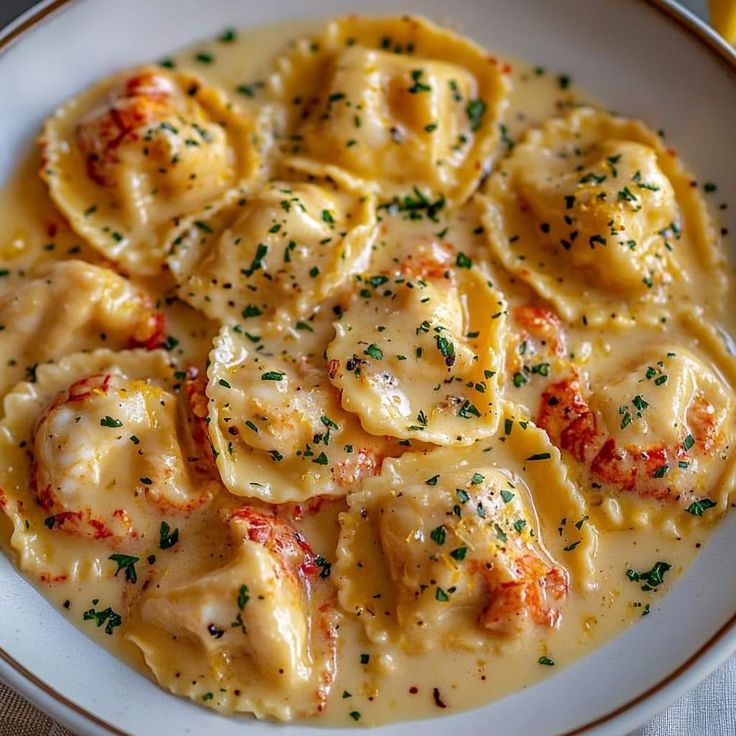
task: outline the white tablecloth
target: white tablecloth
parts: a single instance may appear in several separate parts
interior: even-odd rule
[[[736,656],[699,686],[644,726],[630,736],[736,736]],[[68,730],[60,726],[34,708],[14,692],[0,683],[0,736],[74,736]],[[0,27],[31,5],[34,0],[0,0]],[[683,4],[700,14],[705,15],[706,0],[683,0]]]

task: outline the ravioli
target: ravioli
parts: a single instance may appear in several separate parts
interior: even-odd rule
[[[350,178],[335,174],[309,180],[273,181],[248,196],[236,192],[214,207],[184,221],[174,234],[172,253],[167,261],[177,281],[181,297],[211,317],[229,324],[239,324],[251,332],[259,332],[265,321],[279,322],[292,327],[343,284],[353,271],[364,269],[375,232],[375,198],[363,192]]]
[[[56,609],[111,653],[133,663],[164,690],[217,712],[345,729],[466,711],[517,691],[611,640],[628,622],[650,614],[736,499],[736,365],[724,241],[708,208],[727,210],[725,182],[695,181],[660,130],[589,107],[570,80],[514,59],[515,94],[511,95],[511,65],[457,34],[417,17],[350,16],[314,23],[293,42],[294,27],[231,30],[152,65],[121,71],[65,103],[44,125],[39,145],[4,187],[0,243],[0,504],[13,563]]]
[[[259,718],[270,716],[286,720],[323,711],[335,675],[336,620],[327,585],[319,578],[315,557],[305,539],[285,522],[246,506],[231,515],[228,522],[232,541],[232,558],[223,566],[172,589],[163,589],[147,596],[141,606],[141,621],[132,627],[129,637],[142,651],[147,664],[163,687],[221,709],[252,712]],[[160,646],[158,629],[168,634],[169,645],[164,649]]]
[[[461,258],[459,268],[445,248],[433,243],[418,247],[414,257],[375,274],[361,276],[357,289],[335,326],[335,338],[327,347],[330,380],[342,393],[342,407],[358,416],[366,432],[444,445],[467,444],[495,433],[500,413],[499,385],[504,363],[506,302],[477,268]]]
[[[715,244],[718,238],[704,205],[672,150],[665,148],[659,137],[639,122],[613,116],[584,107],[529,131],[490,179],[487,188],[485,224],[493,256],[510,271],[529,283],[540,295],[551,302],[565,319],[591,325],[612,322],[652,324],[703,299],[694,289],[698,275],[712,283],[712,292],[705,297],[716,304],[724,286],[723,259]]]
[[[505,71],[498,62],[468,40],[416,17],[382,18],[351,16],[331,22],[317,39],[302,39],[280,60],[271,87],[288,108],[287,152],[342,167],[361,177],[378,183],[382,191],[404,191],[415,185],[442,194],[452,201],[463,201],[487,171],[498,143],[498,124],[503,115],[510,85]]]
[[[5,360],[0,367],[0,395],[4,395],[14,384],[23,379],[34,381],[36,368],[41,363],[57,360],[71,353],[101,347],[115,349],[141,346],[148,348],[159,347],[164,339],[164,314],[154,308],[148,295],[111,270],[77,260],[52,262],[41,267],[32,278],[13,284],[0,298],[0,350]]]
[[[39,366],[36,383],[20,383],[5,399],[6,418],[0,424],[0,452],[5,460],[0,476],[4,510],[15,526],[11,544],[19,552],[21,568],[47,582],[102,574],[101,563],[113,551],[134,553],[158,544],[162,522],[185,517],[211,500],[219,486],[208,458],[192,439],[192,421],[186,399],[176,395],[174,371],[163,351],[100,351],[73,354],[56,364]],[[69,567],[69,557],[77,562]]]
[[[261,120],[251,119],[231,103],[222,92],[206,85],[198,76],[153,67],[144,67],[118,74],[87,93],[64,104],[45,124],[40,140],[43,159],[41,173],[52,198],[76,232],[104,256],[131,274],[156,275],[162,267],[164,234],[178,217],[195,211],[241,183],[251,181],[263,173],[269,137],[266,109]]]
[[[355,417],[341,409],[339,394],[329,382],[324,358],[321,354],[298,356],[298,341],[293,348],[274,355],[268,348],[259,352],[251,340],[233,328],[224,327],[215,341],[208,372],[209,432],[221,477],[229,492],[275,503],[304,500],[317,495],[343,495],[363,477],[379,472],[384,457],[401,454],[405,448],[389,438],[365,434]]]
[[[614,526],[640,526],[663,522],[673,531],[703,517],[703,509],[716,507],[707,517],[712,519],[725,511],[731,487],[722,481],[733,447],[734,402],[728,386],[703,359],[679,345],[661,344],[625,361],[612,361],[607,369],[582,375],[577,370],[568,377],[550,386],[541,398],[538,421],[576,469],[582,486]],[[689,511],[689,514],[673,514],[673,510]]]
[[[592,559],[596,545],[595,529],[589,524],[584,503],[555,462],[560,457],[541,432],[508,408],[504,435],[463,449],[445,448],[386,461],[381,475],[364,481],[362,489],[348,496],[349,511],[340,515],[341,530],[335,574],[342,608],[359,618],[372,642],[394,641],[409,651],[429,651],[437,647],[482,649],[501,641],[517,640],[523,631],[535,626],[557,627],[572,580],[583,588],[592,584]]]

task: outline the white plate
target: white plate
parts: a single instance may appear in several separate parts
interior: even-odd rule
[[[0,182],[7,177],[19,154],[32,143],[41,121],[57,104],[97,78],[119,68],[160,57],[199,38],[211,36],[230,25],[247,26],[297,17],[324,16],[347,11],[420,12],[438,20],[449,20],[488,47],[508,51],[560,71],[571,72],[582,89],[591,91],[609,107],[665,128],[669,140],[701,179],[717,181],[722,200],[736,204],[736,55],[706,28],[662,0],[489,0],[404,0],[400,5],[394,0],[155,0],[48,0],[13,24],[0,39]],[[375,730],[379,734],[496,733],[548,735],[566,733],[621,734],[637,726],[695,684],[736,650],[736,515],[732,512],[689,572],[649,616],[603,648],[542,683],[483,708],[432,721],[402,723]],[[261,723],[246,719],[227,719],[169,695],[91,642],[50,606],[0,554],[0,677],[81,736],[107,734],[264,734],[311,736],[322,729]],[[726,212],[730,230],[736,233],[736,205]],[[332,730],[335,736],[355,730]]]

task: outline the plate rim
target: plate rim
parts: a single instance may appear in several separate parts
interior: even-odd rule
[[[660,712],[702,682],[736,652],[736,610],[732,617],[680,665],[645,691],[610,711],[571,730],[560,732],[557,736],[604,736],[630,730],[637,727]],[[40,678],[0,647],[0,679],[36,706],[42,709],[53,702],[58,709],[51,715],[44,710],[45,715],[71,728],[79,728],[81,723],[112,736],[132,736],[127,732],[117,727],[65,696]],[[657,10],[663,19],[675,25],[695,39],[721,62],[728,73],[736,79],[736,47],[732,47],[701,18],[675,0],[637,0]],[[0,58],[29,32],[58,13],[83,0],[37,0],[32,6],[0,30]]]

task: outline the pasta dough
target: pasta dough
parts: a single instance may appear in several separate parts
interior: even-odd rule
[[[118,75],[85,96],[69,101],[48,120],[40,139],[44,157],[41,173],[55,202],[77,232],[106,257],[118,263],[126,272],[149,275],[159,272],[163,260],[163,235],[179,216],[190,213],[240,183],[260,175],[268,142],[265,128],[235,108],[221,92],[205,85],[199,77],[146,66],[136,71]]]
[[[328,381],[323,359],[304,357],[296,361],[287,354],[282,357],[260,357],[246,337],[225,326],[217,338],[211,355],[207,393],[209,401],[209,431],[223,482],[232,493],[277,503],[304,500],[316,495],[343,495],[363,477],[377,473],[384,457],[401,453],[404,449],[389,439],[364,433],[356,419],[342,410],[338,394]]]
[[[697,356],[683,347],[665,343],[626,362],[612,361],[608,369],[582,377],[576,370],[568,377],[550,386],[541,397],[538,421],[573,464],[578,463],[583,486],[592,488],[592,494],[615,526],[630,523],[647,525],[653,520],[666,521],[679,527],[702,519],[702,514],[692,513],[703,503],[723,509],[728,500],[730,484],[720,485],[733,447],[732,421],[734,405],[724,381]],[[673,513],[672,505],[683,511],[690,510],[690,514]]]
[[[488,183],[485,222],[493,254],[504,266],[528,282],[543,298],[550,300],[565,318],[595,324],[608,320],[635,320],[649,324],[696,301],[699,295],[688,290],[693,274],[701,273],[713,282],[714,301],[723,287],[722,258],[712,244],[716,236],[708,216],[677,159],[658,137],[638,122],[583,108],[528,132],[523,142],[516,146]]]
[[[337,581],[342,607],[359,618],[372,641],[395,640],[411,651],[460,646],[481,650],[499,639],[514,640],[528,626],[556,627],[569,587],[569,572],[558,562],[575,550],[575,583],[583,587],[591,582],[590,560],[595,551],[595,533],[590,525],[573,526],[565,535],[565,549],[559,543],[556,514],[564,509],[565,518],[582,520],[586,507],[562,473],[548,470],[555,453],[541,431],[523,421],[510,409],[506,414],[509,430],[500,441],[480,442],[468,449],[411,453],[398,460],[385,461],[382,474],[363,483],[363,489],[348,496],[349,512],[341,515],[341,536],[338,546]],[[558,557],[552,558],[545,545],[549,542]],[[547,464],[538,476],[534,463]],[[538,509],[533,508],[530,498],[537,499]],[[571,543],[570,531],[578,537]]]
[[[237,192],[209,210],[185,221],[176,233],[169,265],[177,279],[182,297],[214,319],[241,325],[250,332],[259,332],[264,321],[271,320],[292,325],[307,315],[348,279],[352,272],[364,267],[374,234],[375,214],[373,197],[364,195],[358,186],[345,177],[335,178],[328,176],[316,181],[273,181],[247,197]]]
[[[114,352],[105,350],[71,355],[55,365],[40,366],[35,383],[21,383],[5,398],[6,416],[0,427],[3,455],[8,461],[0,476],[4,509],[14,523],[13,546],[19,551],[22,569],[46,578],[75,578],[79,575],[100,575],[99,562],[115,550],[135,553],[158,537],[162,520],[188,514],[211,499],[219,486],[201,448],[194,446],[188,407],[182,405],[172,391],[173,371],[163,352],[132,351]],[[82,549],[92,550],[92,557],[78,555]]]
[[[342,407],[358,415],[367,432],[446,445],[468,443],[495,433],[500,411],[497,393],[503,366],[503,348],[505,336],[505,302],[483,275],[471,267],[453,267],[439,248],[425,258],[401,263],[398,269],[361,279],[363,285],[335,324],[336,336],[327,349],[330,380],[342,393]]]
[[[456,200],[465,200],[483,172],[498,140],[497,124],[505,111],[508,83],[499,63],[470,42],[417,17],[372,18],[352,16],[332,22],[316,40],[299,42],[281,61],[271,84],[287,107],[290,153],[341,166],[368,180],[378,180],[383,191],[408,189],[415,184]]]
[[[153,348],[160,346],[164,339],[164,314],[154,309],[147,293],[136,288],[119,275],[106,268],[75,260],[49,263],[40,269],[35,277],[16,284],[0,297],[0,348],[8,359],[0,367],[0,391],[5,392],[23,378],[34,380],[37,364],[59,359],[71,353],[100,347],[123,348],[139,346]]]
[[[322,711],[334,677],[335,657],[335,615],[325,597],[325,585],[318,576],[313,554],[297,530],[280,520],[244,506],[232,514],[228,522],[233,545],[233,558],[224,566],[188,583],[147,597],[140,608],[143,623],[130,637],[142,650],[149,665],[156,673],[163,669],[153,627],[162,629],[172,635],[172,654],[187,677],[166,684],[176,691],[203,690],[206,683],[189,684],[189,675],[201,679],[200,672],[206,671],[219,687],[215,688],[220,707],[251,711],[260,717],[272,715],[285,720]]]

